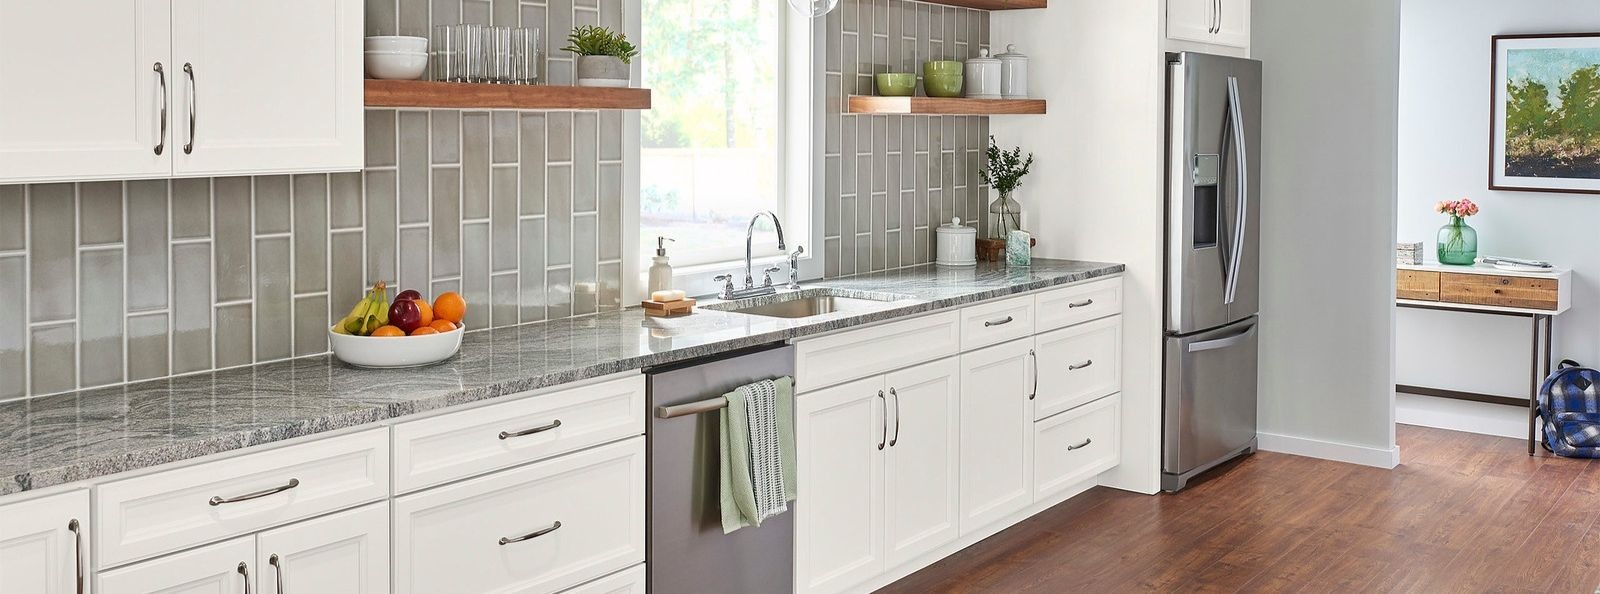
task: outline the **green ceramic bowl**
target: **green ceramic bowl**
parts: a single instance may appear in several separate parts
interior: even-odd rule
[[[949,98],[962,96],[963,76],[959,74],[929,74],[924,77],[923,83],[926,94],[931,97]]]
[[[910,96],[914,94],[916,86],[916,75],[912,73],[878,73],[875,78],[878,95],[883,96]]]
[[[923,73],[924,77],[937,74],[954,75],[959,76],[963,74],[964,70],[964,63],[959,61],[948,60],[926,61],[923,66]]]

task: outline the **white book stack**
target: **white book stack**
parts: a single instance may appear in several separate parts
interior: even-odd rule
[[[1422,242],[1401,242],[1396,244],[1397,263],[1404,265],[1419,265],[1424,262]]]

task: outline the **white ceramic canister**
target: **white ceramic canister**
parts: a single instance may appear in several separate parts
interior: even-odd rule
[[[1002,69],[1001,60],[989,56],[989,51],[986,47],[980,50],[980,56],[966,60],[964,69],[965,89],[965,96],[969,98],[986,99],[1002,99],[1001,87]]]
[[[1014,44],[1007,44],[1005,53],[996,56],[1001,63],[1001,76],[1000,92],[1004,99],[1023,99],[1028,98],[1028,56],[1016,51]]]
[[[977,232],[975,228],[962,225],[962,220],[958,216],[950,222],[939,226],[936,230],[936,263],[940,265],[957,266],[971,266],[976,264],[975,249],[975,243]]]

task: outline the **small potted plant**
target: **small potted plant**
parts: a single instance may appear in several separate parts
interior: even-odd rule
[[[582,26],[572,30],[568,37],[569,45],[562,50],[576,54],[576,86],[601,87],[625,87],[629,86],[631,61],[640,51],[622,35],[603,27],[593,26]]]
[[[992,135],[985,153],[987,166],[979,170],[981,183],[989,185],[999,193],[999,197],[990,207],[992,237],[1005,240],[1007,264],[1014,266],[1028,266],[1031,260],[1032,236],[1022,229],[1020,222],[1021,213],[1020,204],[1014,200],[1013,194],[1030,170],[1035,158],[1031,152],[1024,159],[1020,146],[1007,151],[1000,150]]]
[[[1436,238],[1438,261],[1444,264],[1459,265],[1475,265],[1477,254],[1477,232],[1465,222],[1465,218],[1477,214],[1480,208],[1467,197],[1454,201],[1440,201],[1435,208],[1436,212],[1450,216],[1448,223],[1440,228]]]

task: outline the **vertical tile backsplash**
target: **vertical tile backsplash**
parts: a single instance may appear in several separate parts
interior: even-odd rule
[[[849,94],[875,95],[873,75],[884,72],[920,72],[923,61],[939,59],[963,60],[988,47],[988,12],[901,0],[845,0],[827,16],[823,61],[827,99],[824,118],[825,275],[830,277],[930,262],[935,227],[953,217],[977,223],[985,217],[988,189],[976,179],[988,133],[987,117],[943,116],[857,115],[841,112]]]

